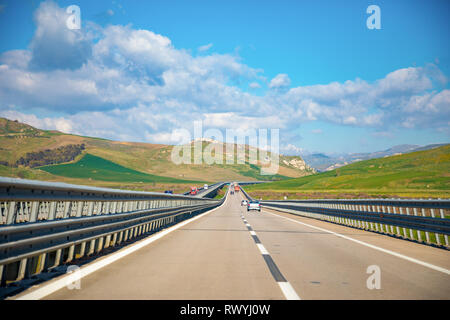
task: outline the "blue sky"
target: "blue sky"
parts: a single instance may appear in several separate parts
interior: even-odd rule
[[[449,42],[450,1],[138,1],[0,1],[0,115],[15,118],[41,127],[114,139],[166,143],[176,143],[174,132],[182,128],[190,128],[193,120],[203,118],[207,127],[224,129],[280,128],[281,150],[286,153],[294,153],[300,150],[327,152],[363,152],[384,149],[396,144],[424,144],[449,141],[450,102],[447,77],[450,73]],[[81,8],[82,27],[80,31],[64,30],[64,8],[74,3]],[[372,3],[381,8],[381,30],[369,30],[366,26],[366,9]],[[130,47],[130,39],[135,39],[141,47]],[[56,17],[54,22],[47,21],[52,15]],[[93,117],[102,120],[91,123]]]

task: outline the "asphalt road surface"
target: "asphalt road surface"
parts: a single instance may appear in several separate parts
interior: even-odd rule
[[[373,233],[267,209],[247,212],[245,207],[241,207],[242,192],[229,196],[222,206],[189,223],[184,225],[134,252],[82,278],[79,289],[64,287],[42,298],[49,299],[225,299],[262,299],[266,300],[279,299],[450,299],[450,251]],[[53,280],[36,287],[41,289],[52,284]],[[37,288],[25,291],[21,296],[28,294]]]

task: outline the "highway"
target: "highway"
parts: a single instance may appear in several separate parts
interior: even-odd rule
[[[334,299],[450,299],[450,255],[449,251],[387,236],[267,209],[248,212],[239,204],[243,197],[242,192],[229,195],[222,206],[204,214],[196,220],[183,225],[162,237],[82,278],[79,289],[62,288],[39,297],[45,299],[153,299],[235,300]],[[367,267],[378,265],[380,289],[369,289],[367,285]],[[27,298],[39,288],[42,292],[58,278],[21,293],[17,298]],[[109,256],[105,256],[90,263],[95,264]],[[111,255],[120,253],[126,247]]]

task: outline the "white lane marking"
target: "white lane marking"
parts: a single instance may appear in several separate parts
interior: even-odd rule
[[[287,300],[301,300],[301,299],[296,292],[289,282],[277,282],[281,289]]]
[[[450,275],[450,270],[410,257],[393,251],[389,250],[355,239],[329,230],[304,223],[290,218],[285,217],[265,211],[266,213],[282,218],[289,220],[296,223],[300,224],[322,231],[327,232],[341,238],[346,239],[365,246],[397,257],[406,260],[426,267],[440,272]]]
[[[250,230],[250,234],[256,236],[256,232],[252,230],[251,232]]]
[[[261,243],[258,243],[256,244],[261,253],[261,254],[265,255],[263,254],[269,255],[269,253]]]
[[[31,292],[17,297],[15,300],[36,300],[41,299],[65,287],[74,281],[74,277],[78,277],[77,280],[78,280],[134,252],[176,230],[221,208],[226,202],[226,201],[220,206],[195,217],[184,221],[167,229],[145,239],[135,244],[127,246],[122,250],[105,257],[105,258],[100,261],[94,262],[84,267],[82,266],[78,272],[74,274],[69,274],[62,277]]]

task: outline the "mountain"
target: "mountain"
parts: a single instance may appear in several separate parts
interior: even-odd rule
[[[249,180],[277,180],[298,177],[316,172],[306,164],[301,157],[280,155],[280,165],[277,175],[261,175],[260,169],[265,164],[249,160],[248,152],[252,147],[247,145],[239,146],[248,151],[243,164],[222,164],[176,164],[170,159],[174,145],[113,141],[99,138],[87,137],[53,131],[43,130],[15,121],[0,118],[0,175],[5,176],[86,184],[105,186],[126,186],[139,187],[150,184],[186,184],[232,180],[242,181]],[[236,159],[238,145],[234,145],[234,154],[224,153],[224,157]],[[212,141],[202,141],[202,150],[216,143]],[[194,147],[193,141],[190,147]]]
[[[335,156],[329,156],[322,154],[303,155],[303,157],[310,166],[321,172],[328,171],[359,161],[398,155],[413,152],[427,150],[443,146],[448,144],[435,144],[424,146],[405,144],[401,145],[398,145],[385,150],[369,153],[357,153],[343,154]]]
[[[274,199],[287,195],[291,198],[308,197],[316,196],[321,197],[348,197],[388,196],[393,197],[417,197],[450,198],[450,144],[425,150],[410,152],[404,154],[360,161],[329,171],[308,176],[284,181],[273,182],[245,187],[253,196]]]
[[[320,153],[315,153],[313,154],[307,155],[303,155],[303,159],[304,159],[306,163],[317,170],[321,171],[324,170],[336,162],[335,159],[324,154]]]

